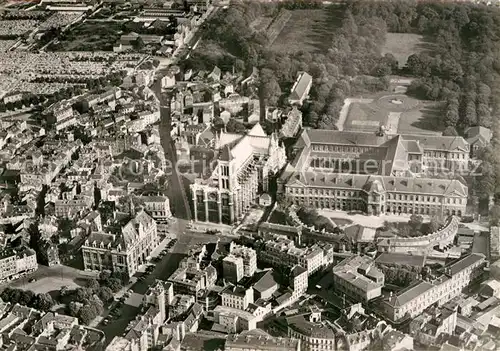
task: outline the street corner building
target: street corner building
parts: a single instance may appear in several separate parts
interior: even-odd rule
[[[96,271],[108,270],[127,273],[131,277],[136,273],[139,266],[146,263],[148,258],[152,252],[159,244],[157,225],[155,221],[142,209],[123,227],[120,234],[115,234],[100,232],[95,232],[91,233],[82,246],[82,252],[85,270]]]

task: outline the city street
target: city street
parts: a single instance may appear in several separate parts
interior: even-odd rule
[[[186,230],[186,226],[187,222],[181,219],[177,219],[171,225],[169,231],[176,234],[178,239],[176,243],[169,252],[165,255],[161,261],[156,263],[155,269],[141,281],[139,280],[130,288],[133,292],[130,297],[126,299],[121,311],[122,314],[120,318],[112,320],[107,326],[101,324],[96,327],[106,333],[106,344],[110,342],[115,336],[121,336],[125,331],[129,323],[138,315],[143,295],[156,280],[167,280],[170,276],[178,267],[181,260],[186,256],[190,249],[200,244],[217,242],[220,238],[220,242],[230,242],[232,238],[193,232]]]

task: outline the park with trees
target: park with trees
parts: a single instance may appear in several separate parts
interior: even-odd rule
[[[388,77],[393,74],[401,74],[415,78],[408,93],[422,99],[445,101],[445,124],[451,134],[474,125],[490,127],[498,100],[498,75],[500,67],[497,44],[492,39],[499,34],[500,26],[498,11],[489,7],[451,3],[404,2],[400,1],[386,2],[354,1],[345,6],[342,18],[338,18],[339,24],[337,33],[332,34],[330,49],[326,52],[285,54],[273,52],[259,35],[249,30],[250,24],[258,17],[279,12],[281,6],[288,5],[253,3],[237,3],[205,24],[206,34],[204,40],[215,41],[220,52],[207,53],[195,52],[186,63],[189,67],[209,70],[215,65],[228,69],[233,66],[246,72],[256,66],[259,70],[258,97],[265,106],[278,105],[283,92],[289,89],[299,71],[306,70],[315,78],[311,94],[312,103],[304,105],[305,123],[313,127],[333,129],[345,97],[383,90],[388,87]],[[381,55],[387,32],[419,34],[423,37],[428,48],[410,55],[406,66],[400,69],[394,56],[389,53]],[[302,2],[299,7],[308,6],[318,8],[318,2]]]
[[[128,276],[107,271],[103,271],[97,279],[88,279],[83,282],[82,286],[75,289],[70,289],[67,287],[63,287],[58,291],[46,293],[35,293],[32,291],[8,287],[4,289],[0,295],[2,301],[14,304],[18,304],[36,309],[43,312],[48,312],[54,309],[58,309],[63,307],[65,314],[78,318],[82,324],[88,325],[98,316],[103,314],[105,308],[111,304],[114,300],[114,295],[123,288],[124,285],[128,283]]]

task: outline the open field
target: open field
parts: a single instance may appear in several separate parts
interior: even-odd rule
[[[306,51],[311,53],[320,52],[324,52],[330,48],[330,44],[336,29],[340,24],[342,12],[339,7],[333,5],[320,9],[301,9],[291,11],[291,17],[271,47],[275,52],[290,53],[295,53],[301,51]]]
[[[75,283],[73,279],[69,278],[61,277],[46,277],[20,286],[18,287],[24,290],[30,290],[36,293],[47,293],[53,291],[58,291],[64,286],[71,290],[80,287],[79,285]]]
[[[52,51],[93,51],[97,50],[102,51],[112,51],[113,46],[123,33],[121,30],[121,23],[117,22],[85,22],[70,29],[64,37],[60,39],[58,43],[53,44],[48,48]]]
[[[390,52],[396,58],[398,62],[400,67],[403,67],[406,63],[409,56],[415,53],[421,52],[430,49],[430,44],[424,41],[422,36],[417,34],[403,33],[387,33],[386,38],[386,42],[382,50],[382,56]]]
[[[389,92],[377,94],[371,97],[367,97],[362,101],[354,101],[350,104],[345,122],[343,126],[343,130],[352,131],[375,132],[382,126],[386,126],[388,133],[409,134],[439,134],[444,128],[439,117],[442,110],[441,104],[437,102],[423,101],[401,94],[390,93]]]

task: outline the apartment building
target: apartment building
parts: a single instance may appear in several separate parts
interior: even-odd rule
[[[306,269],[309,275],[310,275],[322,268],[325,262],[323,249],[317,245],[310,246],[312,247],[300,248],[296,247],[293,241],[283,236],[275,236],[274,239],[266,241],[263,248],[259,253],[259,259],[274,266],[283,266],[291,268],[297,265],[299,265]]]
[[[167,317],[167,306],[171,304],[174,298],[173,285],[170,283],[157,280],[146,292],[143,297],[143,305],[148,306],[152,305],[159,309],[160,316],[160,320],[164,322]]]
[[[257,255],[256,251],[251,248],[247,247],[231,242],[229,251],[232,256],[238,257],[243,260],[243,276],[251,277],[255,274],[257,267]]]
[[[82,246],[82,252],[85,270],[100,271],[107,269],[114,271],[123,272],[127,273],[131,277],[136,273],[140,265],[145,264],[152,251],[158,246],[159,242],[156,223],[143,209],[122,228],[122,233],[118,235],[98,232],[91,233]]]
[[[5,248],[0,253],[0,281],[16,279],[26,274],[34,272],[38,269],[38,265],[35,251],[28,248],[24,248],[19,250],[10,248]]]
[[[12,348],[19,350],[66,350],[78,348],[84,345],[103,342],[105,337],[103,332],[96,329],[79,325],[77,318],[53,312],[43,312],[18,304],[8,304],[1,302],[0,328],[2,331],[2,349]]]
[[[468,190],[467,186],[458,180],[427,178],[436,169],[460,172],[467,169],[469,157],[469,145],[462,137],[430,137],[391,135],[383,135],[368,133],[321,130],[305,130],[295,146],[295,160],[287,166],[279,181],[279,190],[292,200],[295,204],[348,211],[357,210],[376,215],[387,213],[397,214],[450,215],[461,216],[465,214]]]
[[[172,217],[170,209],[169,201],[168,197],[164,196],[143,196],[139,198],[144,204],[144,208],[149,215],[156,221],[163,221],[171,219]]]
[[[290,286],[293,290],[293,296],[300,296],[304,294],[307,290],[308,286],[308,273],[306,269],[296,264],[292,269],[290,273]]]
[[[234,284],[238,283],[244,276],[244,267],[243,258],[235,256],[230,254],[222,260],[223,268],[223,276],[225,280]]]
[[[68,196],[71,194],[63,193],[63,198],[59,199],[54,202],[56,216],[61,217],[70,217],[86,211],[91,209],[94,202],[93,197],[82,194],[72,196]]]
[[[448,336],[454,335],[457,324],[457,310],[450,310],[446,308],[432,308],[432,307],[411,321],[409,326],[410,334],[414,339],[427,348],[440,345],[440,338]]]
[[[334,327],[332,323],[327,320],[323,320],[321,312],[316,309],[312,309],[311,313],[301,314],[286,318],[286,322],[288,327],[288,337],[295,339],[300,340],[300,344],[301,350],[312,351],[322,351],[337,350],[337,328]]]
[[[51,105],[48,109],[44,111],[46,118],[47,125],[56,129],[57,132],[65,128],[76,124],[77,123],[72,106],[70,101],[62,101]]]
[[[242,217],[253,204],[257,203],[259,193],[268,191],[270,175],[276,174],[286,163],[285,149],[280,143],[275,135],[267,136],[260,124],[256,124],[246,135],[223,133],[216,135],[213,148],[215,153],[213,161],[214,169],[211,174],[206,175],[202,178],[196,178],[190,186],[192,198],[194,221],[205,221],[228,224],[234,223],[237,219]]]
[[[385,280],[384,274],[377,268],[374,261],[369,256],[353,256],[345,259],[333,268],[334,284],[335,289],[340,293],[344,294],[349,297],[361,302],[367,302],[377,297],[381,296]]]
[[[385,316],[394,321],[404,320],[406,318],[413,318],[417,316],[430,306],[434,304],[442,305],[460,294],[463,289],[483,275],[486,259],[483,254],[473,253],[444,268],[443,273],[440,277],[433,281],[419,281],[397,294],[393,294],[382,302],[382,306]]]
[[[198,292],[211,287],[214,285],[217,279],[217,272],[215,268],[210,265],[202,269],[199,262],[193,262],[186,259],[181,262],[179,267],[167,280],[173,284],[174,292],[176,294],[184,294],[197,296]]]
[[[229,285],[221,292],[222,302],[222,306],[243,310],[246,310],[249,304],[254,302],[254,292],[252,288],[247,289],[241,286]]]

